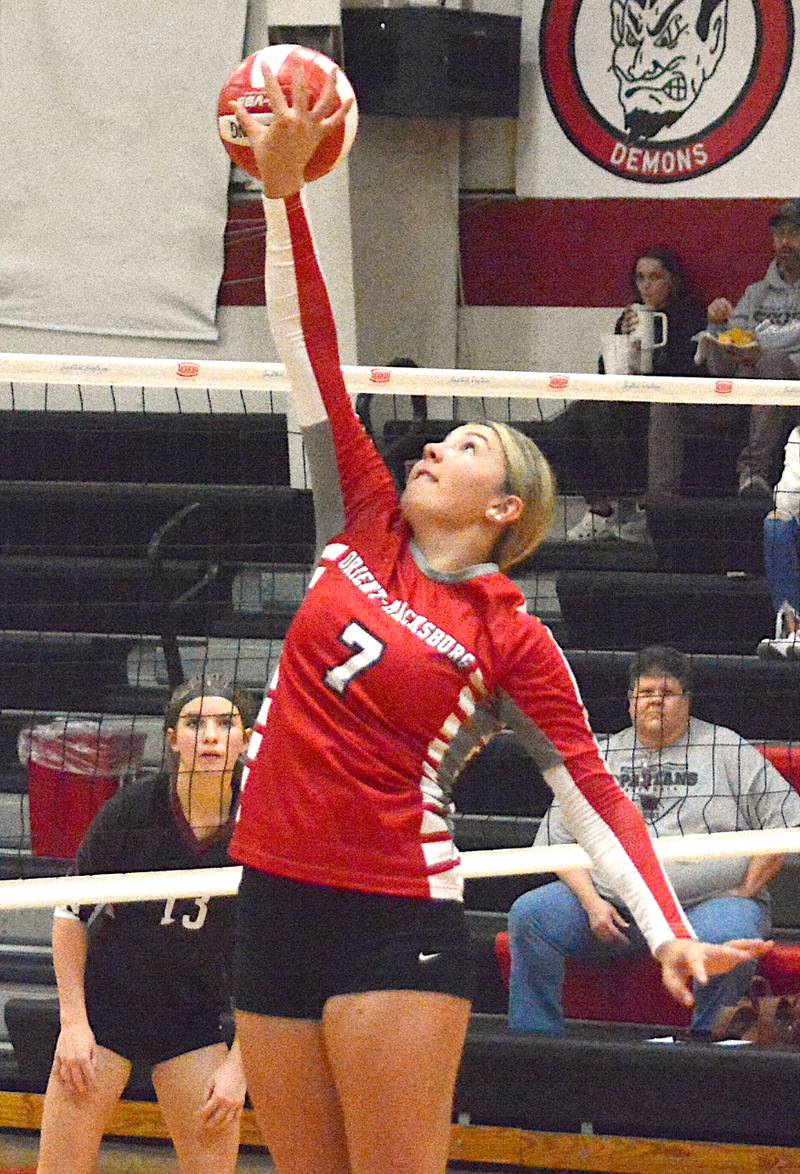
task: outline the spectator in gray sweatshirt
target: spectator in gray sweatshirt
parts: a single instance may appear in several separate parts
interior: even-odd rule
[[[691,717],[692,673],[689,659],[673,648],[654,646],[643,649],[632,661],[629,677],[629,709],[633,725],[600,741],[601,754],[621,787],[640,809],[653,837],[784,827],[800,825],[800,797],[767,760],[732,730]],[[512,906],[509,917],[511,961],[509,1021],[513,1030],[556,1034],[565,1028],[561,1001],[566,956],[593,962],[646,953],[646,944],[619,898],[586,869],[558,871],[559,880],[522,895]],[[768,882],[782,868],[783,856],[774,855],[670,863],[665,869],[698,938],[712,943],[748,937],[768,938],[771,927]],[[734,1003],[747,991],[756,963],[746,963],[696,989],[691,1029],[698,1034],[708,1033],[720,1008]],[[538,845],[573,841],[556,800],[542,821],[536,839]]]
[[[709,329],[713,335],[737,327],[755,334],[754,343],[747,347],[726,347],[711,345],[705,354],[709,370],[713,375],[795,380],[800,378],[800,199],[785,200],[769,222],[775,256],[762,279],[748,286],[735,308],[726,297],[717,297],[708,308]],[[751,407],[749,440],[737,461],[740,495],[769,495],[777,477],[775,465],[791,427],[790,408],[767,404]]]

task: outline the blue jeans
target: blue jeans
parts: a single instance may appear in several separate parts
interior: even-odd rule
[[[511,960],[509,1011],[509,1025],[513,1031],[555,1033],[565,1030],[562,997],[566,957],[593,962],[647,953],[647,944],[633,921],[625,932],[630,944],[609,946],[596,939],[580,902],[565,884],[556,881],[526,893],[515,901],[508,916]],[[686,914],[698,939],[715,945],[736,938],[767,938],[770,927],[769,911],[763,904],[746,898],[721,896],[704,901],[687,910]],[[720,1008],[736,1003],[747,992],[758,963],[748,961],[696,988],[691,1028],[699,1032],[708,1032]]]
[[[800,543],[800,526],[794,517],[788,521],[766,517],[763,524],[765,569],[769,582],[774,612],[777,614],[785,600],[797,611],[800,611],[800,562],[798,558],[798,543]]]

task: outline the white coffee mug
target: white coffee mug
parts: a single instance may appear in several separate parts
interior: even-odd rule
[[[613,375],[640,374],[641,343],[639,339],[632,335],[616,334],[610,334],[601,336],[601,350],[605,374]]]
[[[643,304],[633,304],[630,308],[636,315],[636,323],[631,336],[640,340],[641,350],[640,372],[644,374],[652,372],[652,354],[654,349],[658,349],[665,346],[668,340],[668,319],[666,314]],[[655,342],[655,321],[658,317],[660,324],[661,336],[660,341]]]

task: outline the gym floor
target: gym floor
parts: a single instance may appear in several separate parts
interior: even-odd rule
[[[158,1142],[131,1143],[117,1140],[106,1140],[103,1145],[95,1174],[176,1174],[177,1168],[172,1151],[166,1143]],[[0,1130],[0,1174],[20,1174],[35,1171],[38,1146],[38,1134],[15,1131]],[[236,1174],[263,1174],[276,1169],[267,1157],[252,1149],[240,1153]],[[479,1174],[510,1174],[508,1166],[498,1167],[481,1165]],[[465,1168],[449,1165],[447,1174],[470,1174]],[[530,1169],[526,1174],[537,1174]],[[475,1174],[476,1166],[470,1170]]]

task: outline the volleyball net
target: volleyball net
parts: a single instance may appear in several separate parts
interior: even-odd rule
[[[0,598],[0,909],[74,901],[160,899],[199,885],[192,873],[97,878],[38,875],[65,871],[91,812],[126,779],[164,768],[161,717],[171,688],[184,678],[213,672],[260,697],[277,664],[284,636],[308,583],[316,540],[307,461],[280,364],[46,355],[0,355],[0,424],[2,439]],[[512,571],[532,611],[551,627],[571,664],[596,733],[614,733],[628,724],[628,675],[632,656],[645,645],[666,644],[687,653],[696,677],[691,711],[754,742],[793,784],[798,670],[787,657],[771,663],[754,655],[776,621],[764,570],[763,519],[771,504],[769,494],[738,496],[751,407],[784,409],[787,436],[800,382],[344,366],[345,382],[398,484],[425,444],[465,421],[506,420],[533,437],[553,464],[559,485],[558,509],[550,533],[537,554]],[[538,874],[586,861],[574,847],[474,849],[476,828],[497,818],[513,844],[532,835],[549,797],[533,766],[508,736],[502,734],[468,765],[454,795],[465,829],[463,860],[466,877]],[[665,860],[800,851],[797,831],[760,823],[771,806],[774,777],[768,774],[733,798],[739,832],[660,839]],[[659,811],[699,798],[704,783],[671,765],[632,763],[624,782],[656,828]],[[673,491],[654,495],[648,485],[648,419],[655,404],[673,410]],[[202,892],[234,892],[238,873],[209,869]],[[613,511],[600,533],[576,534],[593,504]],[[783,447],[777,445],[773,482],[779,473]]]

